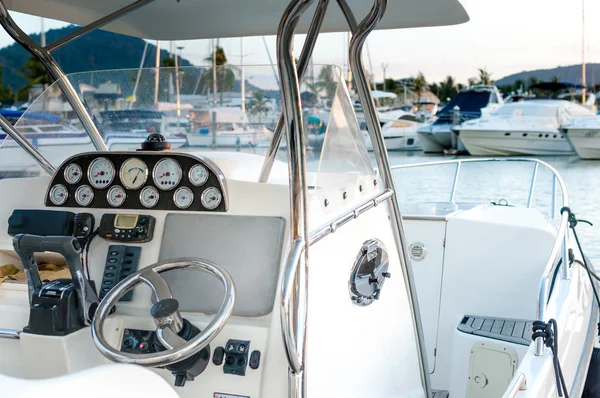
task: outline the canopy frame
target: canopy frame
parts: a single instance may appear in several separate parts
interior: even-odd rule
[[[308,232],[306,147],[300,93],[300,82],[320,29],[319,20],[323,18],[328,4],[328,0],[320,0],[308,32],[298,65],[294,62],[293,45],[294,33],[300,18],[314,0],[292,0],[285,12],[280,23],[277,36],[277,53],[279,80],[282,93],[283,120],[279,119],[276,131],[261,172],[260,182],[266,182],[282,137],[284,123],[287,138],[290,200],[290,223],[291,251],[284,267],[281,291],[281,318],[283,339],[288,361],[288,384],[289,398],[303,398],[307,397],[305,371],[305,363],[309,254],[309,247],[319,240],[320,232],[313,237]],[[392,230],[398,253],[412,316],[422,384],[427,397],[432,395],[423,333],[412,270],[409,264],[401,215],[390,163],[373,97],[362,57],[362,50],[368,36],[373,31],[384,16],[388,0],[375,0],[372,8],[368,15],[358,24],[346,0],[337,0],[343,12],[352,33],[349,48],[349,64],[355,79],[359,96],[364,110],[369,132],[383,185],[383,193],[377,198],[378,202],[386,203],[391,217]],[[353,209],[350,214],[357,214],[358,209]]]
[[[12,18],[5,4],[4,0],[0,0],[0,24],[9,35],[21,46],[41,62],[50,75],[56,82],[87,132],[95,148],[99,151],[107,151],[108,149],[93,119],[89,110],[58,64],[52,56],[51,52],[87,34],[92,32],[137,9],[153,2],[155,0],[138,0],[100,19],[80,28],[74,32],[62,38],[43,47],[23,31]],[[29,143],[25,137],[4,118],[0,114],[0,123],[10,136],[30,154],[46,172],[53,174],[54,168],[51,164],[34,146]]]

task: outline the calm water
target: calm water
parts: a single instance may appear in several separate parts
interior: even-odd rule
[[[554,167],[562,177],[567,187],[569,206],[578,218],[589,220],[593,223],[593,227],[580,223],[577,229],[584,251],[595,263],[596,268],[600,266],[600,161],[583,161],[574,155],[567,157],[545,157],[541,159]],[[463,163],[457,184],[455,200],[464,202],[485,200],[497,202],[503,199],[510,204],[523,206],[527,204],[533,172],[533,163],[511,162],[506,164],[492,163]],[[396,170],[394,174],[400,195],[401,202],[409,202],[415,195],[429,201],[448,201],[456,166],[445,166],[430,166],[426,168]],[[552,181],[551,174],[547,169],[539,167],[534,190],[532,205],[538,207],[547,214],[551,214],[552,202]],[[394,165],[429,162],[453,159],[455,157],[433,156],[415,153],[390,152],[390,162]],[[556,211],[560,209],[562,205],[560,190],[556,185]]]

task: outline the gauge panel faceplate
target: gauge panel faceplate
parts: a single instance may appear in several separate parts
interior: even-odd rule
[[[115,209],[108,201],[108,191],[115,186],[123,187],[126,196],[119,209],[141,209],[145,210],[149,209],[141,204],[140,197],[141,191],[147,187],[155,187],[160,194],[158,201],[152,209],[161,210],[223,212],[227,210],[227,195],[224,177],[219,169],[212,163],[204,159],[192,155],[154,152],[150,153],[130,152],[95,152],[91,153],[84,153],[67,159],[59,168],[53,177],[45,198],[46,207],[82,207],[75,199],[75,191],[83,185],[91,185],[94,195],[94,200],[85,208],[96,208]],[[157,164],[166,159],[175,160],[181,168],[181,178],[168,194],[161,194],[166,191],[157,186],[151,174]],[[142,161],[147,165],[148,177],[143,185],[129,190],[121,179],[119,172],[123,164],[132,158],[136,158]],[[112,164],[116,172],[110,184],[102,188],[94,188],[90,181],[87,171],[91,163],[100,158],[108,159]],[[202,193],[208,188],[214,188],[220,191],[224,200],[214,209],[205,208],[201,200]],[[175,204],[173,192],[182,187],[188,187],[193,194],[193,201],[188,208],[182,209]],[[65,169],[74,162],[84,171],[81,179],[76,183],[69,184],[65,179]],[[69,193],[65,202],[61,204],[56,204],[51,201],[49,196],[52,188],[58,184],[63,185]],[[207,181],[199,186],[194,184],[190,179],[190,171],[199,165],[206,169],[208,173]]]

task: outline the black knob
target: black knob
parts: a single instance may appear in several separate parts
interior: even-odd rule
[[[157,318],[165,318],[170,316],[178,311],[179,304],[177,300],[173,298],[168,298],[159,301],[153,305],[150,311],[152,317]]]
[[[141,150],[146,151],[162,151],[171,149],[171,144],[167,141],[164,136],[158,133],[151,133],[141,145]]]

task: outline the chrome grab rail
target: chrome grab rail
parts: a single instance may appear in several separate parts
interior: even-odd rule
[[[518,392],[526,390],[526,375],[520,372],[517,372],[513,377],[509,386],[504,394],[504,398],[514,398],[518,393]]]
[[[552,212],[551,217],[554,218],[555,212],[556,183],[558,183],[562,197],[562,206],[568,206],[568,196],[565,183],[555,168],[545,162],[538,159],[522,158],[490,158],[486,159],[460,159],[393,166],[392,170],[410,168],[456,164],[456,168],[450,200],[453,204],[457,185],[457,181],[462,163],[510,162],[530,162],[535,164],[531,184],[529,189],[528,206],[531,207],[533,194],[539,166],[542,165],[551,171],[553,175],[552,182]],[[545,321],[547,303],[549,299],[550,285],[553,276],[559,263],[562,263],[561,272],[561,277],[566,280],[570,278],[568,266],[568,214],[565,212],[560,215],[560,222],[558,232],[545,268],[539,283],[537,310],[537,320]],[[544,346],[542,338],[537,338],[535,342],[536,343],[535,352],[535,356],[543,356],[544,352]]]
[[[8,329],[1,329],[0,327],[0,338],[13,339],[20,339],[20,337],[21,331]]]

